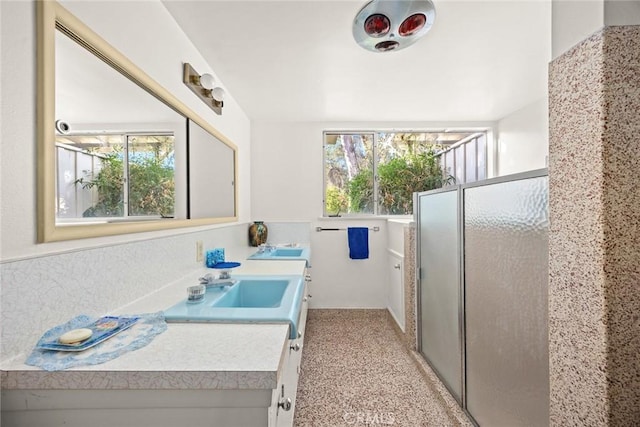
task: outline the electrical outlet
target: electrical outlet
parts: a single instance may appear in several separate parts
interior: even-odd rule
[[[197,242],[196,240],[196,262],[203,262],[203,255],[204,257],[203,250],[203,241],[198,240]]]

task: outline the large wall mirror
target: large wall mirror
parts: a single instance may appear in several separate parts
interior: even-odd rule
[[[237,151],[236,146],[56,2],[38,2],[38,242],[44,242],[120,234],[237,221]]]

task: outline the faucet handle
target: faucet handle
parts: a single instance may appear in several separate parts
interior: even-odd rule
[[[202,277],[199,278],[200,283],[205,285],[210,283],[214,280],[215,280],[213,275],[211,273],[207,273]]]

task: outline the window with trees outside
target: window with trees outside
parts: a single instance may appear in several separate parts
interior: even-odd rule
[[[457,183],[469,182],[486,177],[486,159],[487,153],[486,132],[471,131],[393,132],[370,131],[362,132],[328,132],[324,133],[324,216],[375,215],[409,215],[413,213],[413,193],[425,191]]]
[[[175,177],[174,136],[170,134],[102,134],[56,135],[56,218],[63,220],[76,220],[80,218],[94,218],[170,217],[174,216],[175,194]]]

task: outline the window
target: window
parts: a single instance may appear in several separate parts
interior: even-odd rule
[[[413,192],[425,191],[457,182],[460,175],[466,183],[473,178],[482,180],[486,175],[486,134],[473,131],[439,132],[393,132],[369,131],[365,132],[324,132],[324,216],[342,216],[362,214],[377,215],[407,215],[413,212]],[[465,158],[476,159],[472,164],[466,165]],[[471,140],[475,143],[467,145]]]
[[[169,217],[174,216],[175,189],[174,136],[170,134],[132,134],[60,135],[56,136],[56,218],[62,219],[76,220],[80,218]]]

